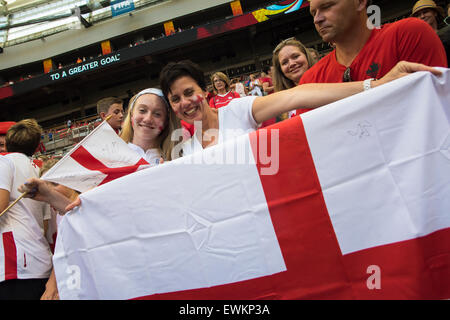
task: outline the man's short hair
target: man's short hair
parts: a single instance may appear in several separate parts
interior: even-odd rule
[[[107,97],[102,99],[97,102],[97,113],[99,116],[101,112],[107,114],[109,109],[112,104],[119,104],[123,105],[123,100],[119,98],[115,97]]]
[[[32,119],[25,119],[20,121],[11,127],[8,131],[6,135],[6,149],[10,152],[17,152],[22,153],[28,156],[32,156],[35,152],[40,142],[42,131],[41,127],[36,120]]]
[[[166,65],[162,70],[160,74],[160,85],[164,95],[167,97],[170,91],[171,86],[175,81],[184,76],[188,76],[195,80],[199,87],[204,91],[206,91],[206,82],[205,77],[203,72],[198,65],[189,60],[185,60],[178,62],[172,62]]]

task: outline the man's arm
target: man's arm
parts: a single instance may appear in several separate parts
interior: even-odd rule
[[[263,97],[256,98],[252,107],[252,112],[255,122],[260,123],[286,112],[297,109],[301,107],[310,108],[316,108],[336,101],[363,91],[363,81],[358,82],[336,83],[315,83],[301,85]],[[440,71],[421,64],[406,62],[400,62],[380,80],[372,81],[372,87],[378,86],[417,71],[429,71],[436,75],[441,75]]]

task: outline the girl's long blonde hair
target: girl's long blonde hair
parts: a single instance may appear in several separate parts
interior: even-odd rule
[[[126,117],[123,124],[122,129],[120,136],[126,143],[132,142],[134,134],[134,131],[132,125],[131,120],[134,110],[135,103],[138,98],[144,94],[153,94],[159,97],[163,102],[166,107],[167,113],[167,123],[162,131],[158,137],[158,145],[161,153],[161,157],[166,161],[172,160],[172,150],[174,149],[175,145],[179,143],[178,141],[172,141],[171,137],[173,131],[181,128],[181,124],[179,120],[165,99],[162,95],[162,92],[158,89],[151,88],[143,90],[131,98],[129,103]]]

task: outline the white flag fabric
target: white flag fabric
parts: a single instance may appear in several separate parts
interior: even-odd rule
[[[143,159],[120,138],[106,121],[104,121],[71,150],[49,170],[42,177],[42,179],[61,184],[78,191],[83,192],[127,174],[131,173],[149,166],[148,162]]]
[[[68,213],[61,222],[53,261],[60,298],[65,299],[410,299],[450,299],[450,109],[450,70],[445,69],[442,78],[426,73],[417,73],[293,118],[192,155],[120,178],[81,195],[82,205]],[[211,159],[213,154],[234,155],[243,145],[252,158],[244,164],[211,163],[199,165],[201,159]]]

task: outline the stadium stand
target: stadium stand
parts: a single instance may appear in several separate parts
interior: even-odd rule
[[[240,0],[242,12],[235,12],[229,1],[200,1],[186,0],[177,2],[148,0],[134,1],[132,7],[122,8],[125,12],[117,12],[110,1],[74,1],[68,0],[52,1],[18,1],[3,7],[3,19],[8,13],[10,20],[0,20],[0,47],[4,48],[0,61],[0,121],[36,118],[47,133],[43,140],[47,153],[64,153],[93,129],[97,119],[95,103],[104,96],[116,96],[124,100],[125,107],[131,96],[142,88],[157,85],[160,70],[167,62],[188,59],[195,61],[206,71],[207,76],[219,70],[232,78],[239,77],[245,81],[251,73],[259,72],[264,65],[270,65],[273,47],[281,40],[294,36],[323,55],[331,50],[329,44],[323,42],[315,31],[308,8],[308,1],[272,1]],[[409,1],[372,1],[382,8],[382,23],[394,21],[409,16],[411,8]],[[86,124],[69,130],[66,125],[68,120]],[[287,9],[281,12],[270,9],[276,3]],[[52,24],[52,28],[40,29],[36,26]],[[48,132],[53,132],[51,140],[48,136]]]

